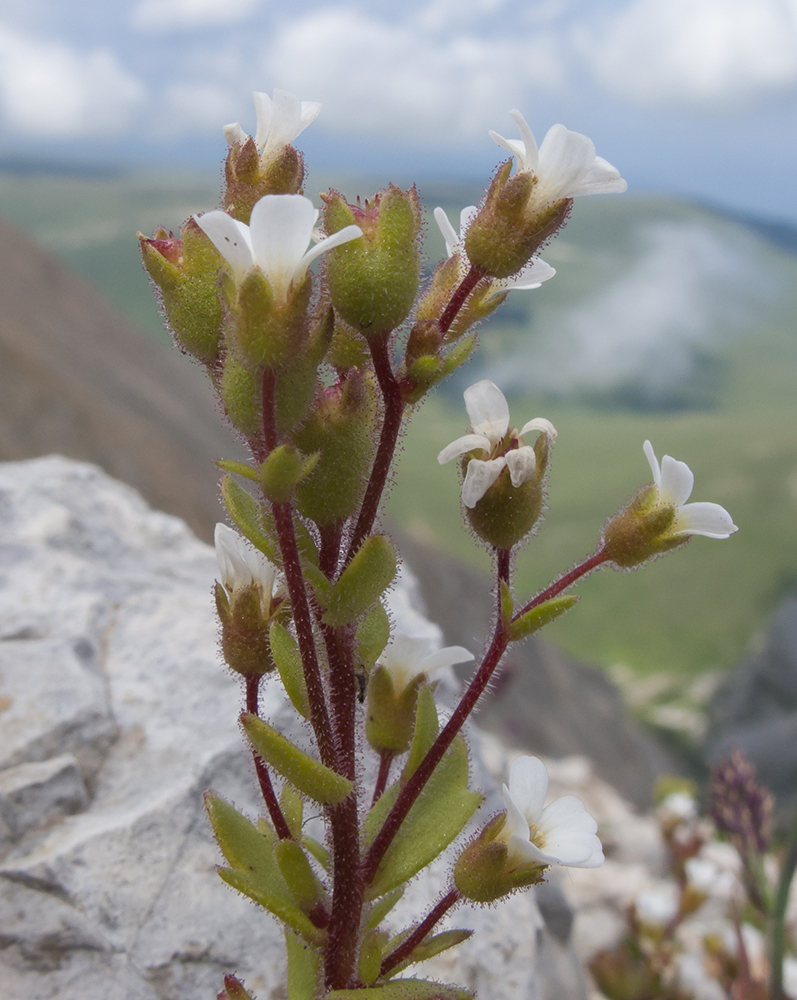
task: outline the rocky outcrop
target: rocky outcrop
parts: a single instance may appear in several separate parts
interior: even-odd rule
[[[95,467],[54,457],[0,466],[0,749],[0,998],[35,1000],[195,1000],[216,995],[224,971],[235,970],[261,999],[285,997],[280,929],[270,918],[224,886],[212,870],[219,859],[202,809],[202,792],[211,786],[253,817],[262,811],[236,721],[241,702],[239,684],[218,662],[211,594],[215,570],[214,554],[178,519],[151,510],[133,490],[110,479]],[[458,910],[453,925],[476,928],[471,942],[428,963],[424,974],[463,983],[496,1000],[548,1000],[585,997],[584,979],[570,943],[570,909],[554,885],[540,897],[543,918],[531,893],[517,895],[495,909]],[[481,817],[499,805],[499,783],[506,775],[508,752],[492,739],[479,754],[480,739],[474,731],[474,780],[490,792]],[[440,631],[414,611],[412,583],[407,576],[391,595],[392,615],[403,628],[441,641]],[[423,909],[448,877],[445,859],[427,879],[413,882],[401,904],[405,918]],[[276,683],[264,690],[263,711],[281,727],[293,725]],[[449,698],[455,682],[451,674],[441,687]]]

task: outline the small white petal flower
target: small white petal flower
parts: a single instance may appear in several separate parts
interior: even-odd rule
[[[254,267],[259,268],[268,280],[278,304],[286,302],[291,285],[302,281],[310,263],[325,251],[362,235],[362,229],[352,224],[310,246],[318,213],[308,198],[300,195],[267,195],[258,201],[253,208],[249,227],[218,209],[193,218],[209,237],[231,268],[236,284],[240,284]]]
[[[275,88],[272,99],[268,94],[261,92],[253,92],[257,121],[256,133],[254,138],[264,164],[278,157],[282,150],[293,142],[296,137],[319,115],[321,103],[301,101],[294,95]],[[228,145],[246,141],[248,136],[237,122],[224,127],[224,137]]]
[[[515,289],[520,290],[532,290],[540,287],[542,283],[555,276],[556,270],[538,257],[532,257],[519,273],[512,278],[501,280],[493,280],[488,300],[498,294]],[[464,248],[464,238],[467,228],[478,213],[477,206],[468,206],[462,210],[460,218],[460,231],[459,236],[454,230],[444,210],[439,207],[434,210],[434,216],[445,240],[448,258],[458,254],[463,278],[468,268],[467,258]]]
[[[659,807],[659,811],[663,814],[665,818],[671,817],[683,821],[694,819],[698,816],[697,800],[687,791],[680,790],[671,792],[664,798]]]
[[[550,128],[540,148],[521,112],[515,109],[509,113],[515,121],[521,134],[521,140],[509,140],[491,130],[489,134],[496,143],[518,158],[518,172],[530,172],[538,179],[532,196],[535,206],[541,208],[566,198],[597,193],[620,193],[626,190],[627,184],[615,167],[596,155],[594,145],[590,139],[559,124]]]
[[[650,441],[645,441],[643,449],[649,462],[659,503],[676,507],[676,517],[667,534],[676,535],[701,535],[712,538],[725,539],[738,530],[729,513],[720,505],[706,502],[686,503],[691,494],[694,482],[694,475],[686,464],[665,455],[660,467]]]
[[[533,447],[525,445],[524,435],[536,431],[546,434],[552,442],[556,436],[556,431],[552,424],[543,418],[536,418],[526,423],[520,432],[515,429],[509,434],[509,409],[504,395],[491,380],[483,380],[466,389],[464,395],[467,412],[471,419],[472,432],[457,439],[439,453],[437,459],[440,465],[479,449],[485,457],[471,459],[468,464],[463,485],[462,498],[466,507],[472,509],[497,479],[505,467],[508,467],[512,485],[517,488],[532,478],[536,469],[536,456]]]
[[[662,888],[643,891],[634,898],[634,904],[638,917],[642,923],[654,926],[667,926],[679,912],[680,904],[677,890],[675,886],[668,886]]]
[[[279,571],[263,554],[256,549],[240,534],[222,523],[217,523],[214,532],[215,549],[219,574],[219,582],[230,597],[238,590],[255,585],[262,589],[261,601],[264,611],[267,615],[273,599],[282,596],[285,588]]]
[[[584,868],[598,867],[604,860],[602,846],[596,834],[597,823],[577,797],[570,795],[564,796],[545,806],[548,784],[547,769],[540,759],[524,755],[514,761],[510,770],[509,785],[502,786],[507,813],[506,823],[499,834],[500,840],[507,844],[509,863],[524,864],[559,865]]]
[[[427,675],[446,666],[473,661],[474,655],[463,647],[456,646],[435,650],[433,642],[428,639],[411,636],[401,632],[397,632],[376,662],[385,667],[390,673],[396,695],[400,695],[415,678],[422,674]]]

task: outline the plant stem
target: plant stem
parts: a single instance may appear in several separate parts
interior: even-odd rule
[[[361,872],[359,849],[359,831],[356,795],[351,795],[339,805],[329,810],[332,839],[333,867],[333,895],[329,929],[329,938],[325,956],[325,982],[327,990],[342,989],[354,984],[358,938],[363,903],[364,883]]]
[[[482,272],[471,266],[468,272],[452,296],[439,321],[439,327],[442,334],[446,334],[470,293],[484,276]]]
[[[371,805],[373,806],[379,799],[383,793],[386,787],[392,762],[394,755],[392,751],[383,751],[380,755],[380,761],[379,768]]]
[[[785,917],[791,886],[797,866],[797,804],[787,840],[786,851],[781,870],[772,916],[771,949],[771,979],[770,1000],[783,1000],[783,962],[785,946]]]
[[[292,835],[281,809],[273,787],[267,766],[257,753],[253,749],[252,754],[258,780],[265,803],[277,834],[280,839],[291,839]],[[259,717],[259,687],[262,676],[249,674],[245,676],[246,694],[246,711]]]
[[[439,921],[461,898],[460,893],[455,889],[451,889],[437,904],[429,914],[400,946],[383,960],[380,971],[380,975],[384,976],[412,954],[413,950],[419,945]]]
[[[384,401],[385,413],[378,447],[363,501],[346,557],[347,566],[371,531],[377,515],[396,447],[404,409],[404,404],[399,384],[393,372],[389,355],[389,331],[370,338],[368,342],[376,374]]]
[[[579,580],[610,560],[604,549],[603,548],[575,567],[539,594],[514,615],[512,620],[515,621],[525,613],[556,596]]]

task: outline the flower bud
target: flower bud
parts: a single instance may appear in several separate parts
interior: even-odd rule
[[[263,196],[271,194],[301,194],[305,171],[303,155],[291,145],[284,146],[275,158],[264,162],[253,138],[248,136],[244,142],[230,146],[225,164],[225,189],[223,197],[224,210],[236,220],[249,224],[253,207]]]
[[[379,753],[403,753],[409,748],[414,725],[419,687],[426,681],[425,675],[417,675],[401,690],[397,691],[388,668],[379,664],[369,675],[366,714],[366,736],[370,745]]]
[[[549,205],[535,206],[532,195],[537,179],[532,173],[522,172],[511,177],[512,160],[503,164],[492,181],[484,205],[470,225],[465,238],[465,249],[470,263],[481,272],[494,278],[507,278],[519,272],[534,254],[565,224],[572,206],[572,198],[563,198]],[[535,209],[529,213],[526,208],[533,205]]]
[[[237,977],[232,974],[226,974],[224,978],[225,989],[217,995],[217,1000],[255,1000]]]
[[[330,251],[326,259],[326,277],[334,307],[346,322],[367,335],[378,334],[394,329],[402,323],[412,308],[420,282],[420,209],[418,196],[414,187],[405,192],[392,185],[386,191],[378,194],[362,208],[348,205],[340,194],[333,191],[324,197],[324,223],[326,234],[331,235],[350,225],[357,225],[363,230],[363,237]]]
[[[468,900],[479,903],[492,903],[516,890],[541,883],[548,865],[532,862],[518,864],[510,862],[507,844],[498,838],[506,823],[507,814],[503,812],[490,821],[463,850],[454,867],[453,880],[458,891]]]
[[[296,443],[306,454],[319,453],[319,460],[312,473],[298,486],[296,500],[300,513],[321,525],[334,523],[351,515],[361,500],[376,445],[375,441],[376,407],[373,388],[358,369],[351,369],[341,381],[325,390],[303,428],[295,436]]]
[[[159,228],[151,240],[139,234],[140,246],[144,265],[159,291],[169,326],[176,340],[184,350],[205,364],[212,364],[218,357],[222,333],[223,313],[219,297],[218,276],[221,260],[212,243],[192,219],[186,224],[179,239]]]

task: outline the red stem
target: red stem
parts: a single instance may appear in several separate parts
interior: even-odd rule
[[[292,835],[281,809],[275,793],[267,766],[253,749],[253,759],[260,788],[272,822],[280,839],[291,839]],[[246,711],[259,717],[259,687],[262,676],[249,674],[245,676],[246,692]]]
[[[515,621],[525,613],[556,596],[576,582],[610,560],[608,554],[602,549],[571,570],[525,605],[522,609],[515,614],[512,620]]]
[[[330,809],[330,822],[332,837],[333,869],[333,891],[328,944],[325,955],[325,983],[327,990],[344,989],[353,985],[356,977],[356,965],[358,938],[363,902],[364,886],[361,870],[359,850],[359,829],[357,811],[357,801],[355,795],[351,795],[339,805]]]
[[[375,370],[385,404],[385,414],[376,455],[363,501],[346,558],[346,566],[350,562],[373,528],[394,455],[405,405],[401,393],[400,386],[393,372],[389,355],[389,332],[368,339]]]
[[[394,755],[391,751],[383,751],[380,755],[380,762],[378,774],[374,790],[371,807],[377,802],[383,793],[387,785],[390,770]]]
[[[424,939],[445,914],[462,898],[456,889],[451,889],[446,896],[442,898],[428,915],[418,926],[414,932],[393,952],[383,960],[380,971],[380,975],[384,976],[411,955],[414,950]]]
[[[452,296],[439,321],[439,327],[442,334],[446,334],[470,293],[484,276],[482,272],[472,266]]]

